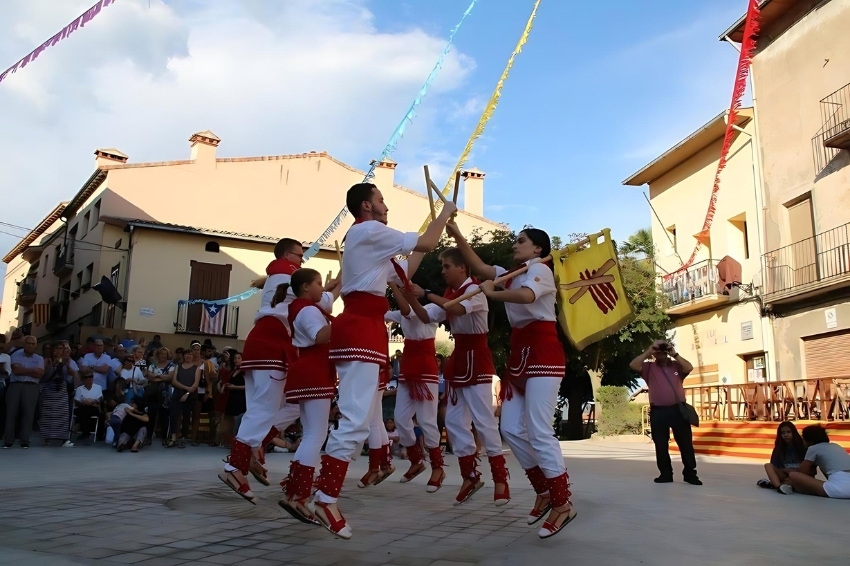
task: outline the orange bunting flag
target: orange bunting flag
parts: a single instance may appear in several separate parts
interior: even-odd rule
[[[35,304],[33,307],[33,326],[39,326],[47,324],[49,322],[50,306],[49,304],[44,303],[42,304]]]
[[[615,249],[608,228],[599,233],[590,235],[586,241],[569,245],[558,252],[553,252],[556,285],[558,289],[558,320],[569,341],[580,351],[590,344],[618,331],[633,318],[634,312],[626,294]]]

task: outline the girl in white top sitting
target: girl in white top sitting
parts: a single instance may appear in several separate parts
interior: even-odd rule
[[[788,483],[780,485],[780,491],[785,494],[792,494],[792,489],[800,493],[832,498],[850,499],[850,454],[841,446],[830,441],[825,429],[819,425],[813,425],[803,428],[802,436],[808,448],[798,471],[789,472]],[[828,480],[824,481],[815,478],[818,467]]]
[[[503,399],[501,415],[501,431],[538,495],[528,518],[529,525],[537,522],[547,511],[552,510],[537,535],[545,539],[558,532],[576,516],[570,501],[569,480],[558,439],[554,436],[552,424],[560,384],[565,374],[565,355],[556,329],[556,287],[550,261],[551,244],[548,234],[540,229],[528,228],[519,233],[513,247],[516,270],[528,266],[526,271],[506,281],[501,289],[497,289],[493,280],[509,272],[504,267],[487,265],[477,256],[453,222],[446,227],[473,272],[483,279],[479,286],[488,299],[503,302],[512,329],[510,356],[500,395]]]

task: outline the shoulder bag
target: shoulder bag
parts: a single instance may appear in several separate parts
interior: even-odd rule
[[[694,427],[699,427],[699,417],[694,407],[688,403],[687,403],[684,398],[678,402],[679,409],[684,420]],[[678,391],[667,373],[662,370],[660,372],[664,375],[674,392]]]

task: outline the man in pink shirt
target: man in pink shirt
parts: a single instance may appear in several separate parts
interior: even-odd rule
[[[674,438],[679,448],[684,466],[684,481],[693,485],[703,485],[696,473],[696,462],[690,423],[683,417],[679,404],[685,401],[683,381],[693,370],[692,364],[678,354],[670,343],[663,340],[656,340],[645,352],[635,358],[629,365],[632,370],[640,373],[649,388],[651,434],[655,447],[657,465],[661,475],[654,479],[655,483],[668,483],[673,481],[673,470],[669,450],[669,435],[672,428]]]

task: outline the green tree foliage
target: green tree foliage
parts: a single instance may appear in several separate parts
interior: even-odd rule
[[[597,392],[595,401],[604,407],[598,423],[598,431],[601,436],[610,436],[641,433],[642,405],[630,401],[627,388],[620,386],[601,386]]]

